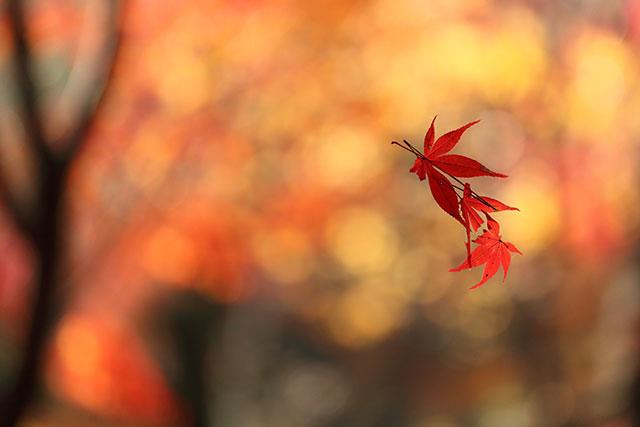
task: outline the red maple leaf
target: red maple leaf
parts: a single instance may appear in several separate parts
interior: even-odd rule
[[[433,166],[450,175],[456,177],[475,177],[482,176],[507,177],[507,175],[502,174],[492,171],[477,161],[465,156],[453,154],[446,154],[456,146],[464,132],[470,127],[479,122],[478,120],[469,123],[455,130],[449,132],[441,136],[434,142],[435,129],[434,131],[435,116],[424,138],[424,155],[418,152],[414,153],[417,157],[410,171],[416,173],[421,180],[424,180],[431,170],[428,166]]]
[[[452,184],[440,171],[449,175],[460,183],[457,177],[472,177],[483,176],[506,177],[506,175],[494,172],[490,170],[475,160],[461,155],[446,154],[456,146],[464,132],[470,127],[479,122],[479,120],[469,123],[455,130],[449,132],[441,136],[435,141],[434,117],[424,139],[424,154],[405,141],[407,148],[398,143],[394,142],[414,154],[416,159],[410,171],[418,176],[420,180],[428,179],[431,192],[436,202],[442,209],[464,225],[466,225],[460,213],[457,195]]]
[[[508,210],[520,210],[517,208],[511,207],[495,199],[485,196],[479,196],[472,190],[470,184],[465,183],[462,199],[460,201],[462,215],[465,222],[473,231],[477,231],[484,221],[478,212],[490,213],[492,212]]]
[[[460,200],[460,205],[463,221],[466,231],[467,238],[466,245],[468,257],[470,257],[470,232],[473,231],[475,232],[484,222],[479,212],[487,214],[491,212],[510,210],[520,210],[517,208],[511,207],[495,199],[484,196],[477,195],[471,188],[470,184],[465,183],[462,197]]]
[[[473,242],[479,244],[467,259],[457,267],[448,271],[452,272],[461,271],[461,270],[476,267],[485,264],[482,280],[469,289],[474,289],[484,284],[490,278],[495,275],[502,264],[505,280],[509,268],[511,257],[511,252],[515,252],[522,254],[512,243],[504,242],[501,238],[499,224],[486,213],[488,229],[484,230],[483,234],[476,238]]]
[[[441,173],[431,165],[427,163],[425,168],[428,179],[430,189],[433,196],[438,205],[462,224],[465,225],[460,213],[458,201],[458,197],[451,182]]]

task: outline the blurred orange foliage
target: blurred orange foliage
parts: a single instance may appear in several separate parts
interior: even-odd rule
[[[434,336],[442,333],[442,360],[432,357],[433,370],[405,379],[418,425],[456,426],[455,408],[466,407],[485,426],[559,426],[613,388],[622,391],[630,372],[613,369],[634,347],[615,316],[633,311],[616,310],[618,302],[635,300],[632,287],[639,213],[637,159],[640,124],[639,2],[500,1],[496,0],[372,1],[171,1],[127,0],[123,46],[105,107],[70,177],[67,253],[61,277],[67,310],[54,336],[48,382],[55,396],[100,414],[164,425],[181,413],[179,399],[168,387],[140,337],[140,325],[158,297],[191,288],[229,306],[266,295],[277,300],[287,314],[314,325],[309,335],[320,334],[330,348],[363,353],[395,340],[419,315]],[[387,144],[408,134],[418,142],[436,112],[443,130],[479,117],[483,122],[469,131],[464,152],[511,177],[495,189],[488,180],[475,180],[480,191],[521,209],[517,218],[499,217],[506,236],[528,255],[513,262],[509,287],[493,282],[471,297],[465,291],[474,273],[449,274],[446,269],[463,257],[463,235],[450,218],[444,217],[408,172],[410,161]],[[100,38],[100,5],[59,0],[33,2],[31,31],[38,55],[42,94],[51,134],[62,132],[72,116],[73,99]],[[4,220],[0,224],[0,312],[3,336],[18,337],[29,280],[29,251]],[[15,144],[2,139],[3,165],[20,188],[28,188],[28,170],[20,155],[21,124],[10,111],[13,104],[7,87],[0,87],[3,135],[17,135]],[[620,399],[603,399],[588,417],[595,420],[617,411]],[[6,23],[0,21],[0,74],[8,73]],[[547,360],[526,346],[538,339],[550,348]],[[591,345],[607,337],[618,337],[616,348]],[[444,413],[435,415],[427,409],[435,395]],[[546,376],[532,368],[541,364],[554,374]],[[431,386],[452,383],[445,394]]]

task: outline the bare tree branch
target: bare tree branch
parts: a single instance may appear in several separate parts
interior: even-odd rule
[[[76,156],[82,145],[89,130],[97,111],[102,103],[108,84],[112,80],[121,38],[121,12],[123,7],[121,0],[106,0],[108,4],[107,33],[95,67],[97,71],[94,76],[80,108],[80,115],[77,119],[75,127],[71,130],[63,143],[63,151],[60,157],[63,163],[68,163]]]
[[[36,264],[35,284],[31,304],[31,317],[21,364],[16,370],[14,382],[0,403],[0,427],[15,427],[22,419],[34,397],[40,380],[48,334],[54,321],[53,301],[58,280],[63,225],[65,215],[63,203],[69,169],[90,128],[112,72],[120,37],[118,17],[121,9],[118,0],[109,0],[109,24],[113,31],[108,37],[99,63],[101,67],[94,81],[95,87],[88,93],[76,125],[62,144],[65,148],[62,153],[54,153],[44,131],[42,114],[38,105],[37,88],[33,72],[33,58],[28,40],[23,0],[7,0],[7,10],[10,30],[13,37],[13,57],[26,131],[26,140],[33,154],[38,170],[36,199],[38,203],[31,226],[4,180],[4,175],[0,172],[0,197],[21,229],[32,239]]]
[[[51,153],[47,143],[37,98],[37,90],[33,70],[32,57],[27,36],[25,13],[22,0],[8,0],[6,6],[9,28],[13,37],[13,59],[17,84],[21,95],[22,111],[25,122],[26,138],[40,166],[51,158]]]
[[[35,228],[33,222],[33,218],[24,210],[11,192],[7,184],[5,175],[0,167],[0,199],[7,212],[19,230],[28,238],[32,240],[35,238]]]

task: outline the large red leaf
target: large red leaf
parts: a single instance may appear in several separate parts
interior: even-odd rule
[[[460,215],[458,204],[458,197],[451,183],[445,176],[429,165],[426,169],[431,192],[435,200],[442,209],[449,214],[462,223],[464,223]]]
[[[469,269],[484,264],[492,254],[494,249],[493,245],[480,245],[475,248],[471,254],[471,256],[456,267],[449,270],[449,272],[456,272],[461,271],[465,269]],[[497,245],[497,242],[494,244]]]
[[[500,266],[501,261],[499,257],[495,256],[495,252],[499,252],[499,248],[498,250],[494,250],[494,254],[487,260],[483,274],[482,278],[477,284],[473,285],[470,289],[474,289],[479,287],[488,281],[491,277],[495,275],[498,270]]]
[[[509,251],[517,253],[522,255],[522,252],[511,243],[509,242],[504,242],[505,245]]]
[[[504,273],[503,281],[506,280],[507,275],[510,264],[511,257],[506,245],[500,245],[500,256],[503,269]]]
[[[455,130],[449,132],[439,137],[428,154],[426,152],[424,153],[430,157],[436,157],[447,153],[456,146],[460,139],[463,133],[470,127],[474,125],[480,121],[476,120],[465,125]]]
[[[515,210],[519,211],[519,209],[514,207],[509,206],[495,199],[484,196],[482,196],[480,200],[474,197],[469,200],[469,205],[474,209],[484,212],[488,213],[498,211],[511,210]]]
[[[450,175],[458,177],[476,177],[480,176],[507,177],[506,175],[492,171],[477,161],[461,155],[451,154],[433,158],[431,153],[428,159],[431,159],[433,165],[437,167],[441,170]]]
[[[495,275],[501,265],[503,269],[505,280],[510,265],[511,257],[510,252],[516,252],[520,253],[514,245],[508,242],[501,241],[500,230],[499,224],[487,214],[487,222],[488,228],[484,230],[483,234],[474,240],[478,245],[471,254],[457,267],[449,270],[453,272],[465,269],[479,266],[485,263],[485,268],[481,280],[469,289],[474,289],[486,283],[491,277]]]

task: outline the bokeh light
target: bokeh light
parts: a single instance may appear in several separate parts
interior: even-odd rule
[[[638,275],[640,96],[640,1],[471,0],[184,1],[125,0],[122,45],[102,110],[70,173],[65,202],[68,208],[54,327],[50,332],[43,390],[24,424],[42,426],[187,426],[204,413],[210,426],[347,426],[494,427],[631,426],[632,387],[638,364]],[[447,272],[465,258],[465,232],[433,202],[427,185],[408,173],[412,158],[388,142],[405,138],[418,147],[434,115],[437,135],[478,118],[456,150],[510,176],[506,179],[470,179],[478,191],[521,210],[497,213],[505,240],[515,243],[525,255],[514,255],[507,280],[499,273],[480,289],[468,292],[481,271]],[[34,49],[47,134],[57,140],[69,127],[80,108],[78,100],[95,69],[95,55],[103,39],[104,3],[97,1],[29,1],[29,33]],[[36,254],[0,205],[0,384],[8,384],[22,349]],[[0,168],[23,205],[33,209],[34,164],[29,162],[18,91],[12,75],[10,31],[4,16],[0,16]]]

